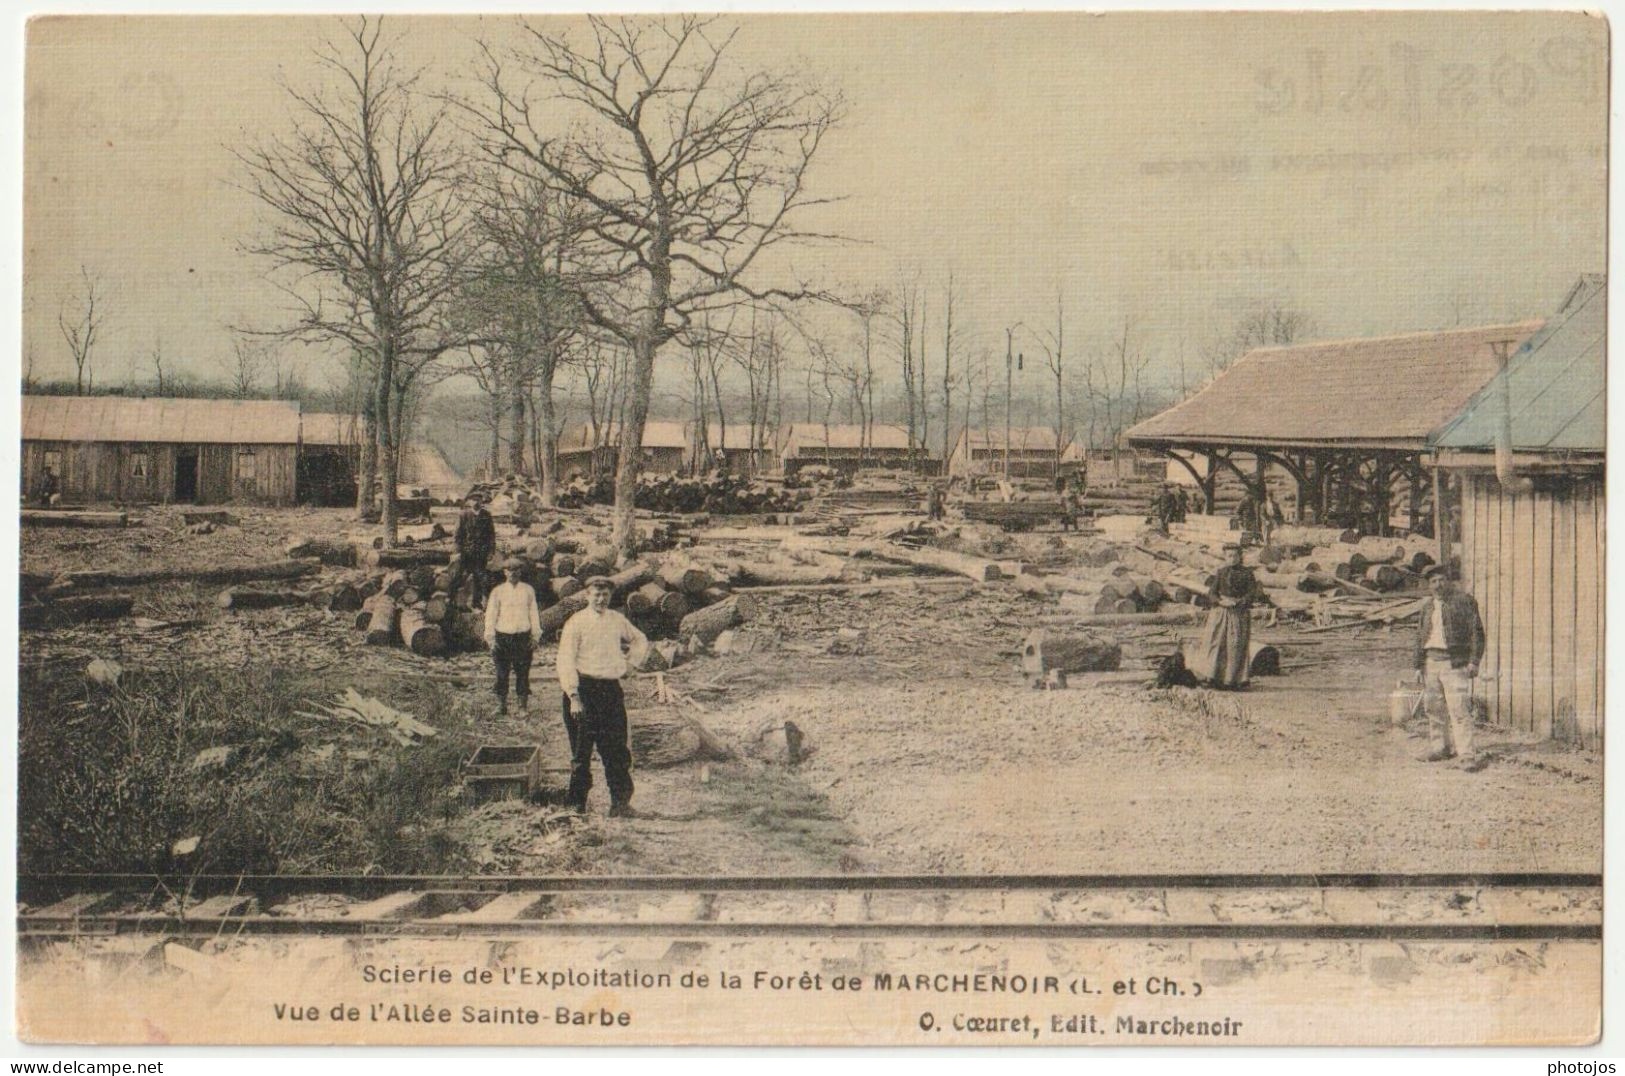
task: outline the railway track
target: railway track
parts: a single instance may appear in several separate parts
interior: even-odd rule
[[[445,876],[260,876],[36,875],[19,877],[17,930],[24,943],[132,933],[184,936],[321,935],[436,936],[655,936],[699,939],[715,937],[1345,940],[1500,942],[1601,940],[1601,875],[1547,873],[1339,874],[1129,875],[597,877]]]

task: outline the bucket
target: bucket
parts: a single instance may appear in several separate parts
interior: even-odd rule
[[[1421,707],[1424,693],[1423,687],[1415,682],[1400,680],[1389,698],[1390,723],[1394,727],[1403,727]]]

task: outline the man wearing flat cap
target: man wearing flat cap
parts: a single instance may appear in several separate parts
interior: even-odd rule
[[[1433,750],[1423,759],[1432,763],[1458,757],[1460,767],[1472,773],[1483,769],[1487,759],[1475,752],[1471,691],[1487,643],[1477,600],[1454,584],[1453,572],[1446,565],[1435,565],[1426,572],[1432,595],[1422,603],[1415,653],[1415,666],[1424,689]]]
[[[648,639],[624,615],[609,608],[613,585],[607,577],[597,575],[587,581],[588,605],[567,620],[560,635],[557,669],[563,695],[563,717],[572,752],[571,773],[566,799],[567,806],[585,814],[591,782],[591,761],[595,747],[600,758],[611,799],[610,816],[632,817],[633,784],[622,680],[631,666],[641,664],[648,651]]]
[[[530,691],[530,669],[534,647],[540,641],[541,629],[535,590],[521,578],[526,564],[519,557],[512,557],[504,563],[506,581],[497,585],[486,599],[485,640],[493,655],[496,674],[495,690],[500,712],[506,715],[510,669],[513,674],[520,710],[527,710]]]

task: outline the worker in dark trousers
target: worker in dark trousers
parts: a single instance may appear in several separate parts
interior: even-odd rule
[[[641,664],[648,651],[648,639],[624,615],[608,608],[612,592],[611,580],[599,575],[587,581],[588,606],[573,615],[562,628],[556,665],[563,694],[563,717],[572,753],[571,772],[565,803],[577,812],[585,813],[591,782],[591,762],[594,749],[599,753],[610,795],[612,817],[634,817],[630,801],[634,790],[622,680],[633,665]]]
[[[505,563],[506,580],[490,593],[485,616],[485,640],[492,653],[496,672],[495,693],[499,699],[499,712],[506,715],[510,672],[513,678],[521,711],[527,710],[530,691],[529,677],[533,651],[541,636],[539,612],[534,589],[522,580],[525,562],[516,556]]]
[[[491,588],[487,565],[496,548],[496,542],[493,518],[482,500],[471,496],[465,503],[459,518],[454,540],[462,568],[471,578],[473,609],[483,608]]]

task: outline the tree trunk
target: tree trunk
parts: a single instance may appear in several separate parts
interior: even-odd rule
[[[696,638],[708,644],[725,630],[753,619],[757,611],[756,601],[748,595],[735,593],[726,600],[690,613],[682,619],[679,629],[679,638]]]
[[[387,594],[382,593],[367,600],[358,616],[358,626],[362,626],[366,632],[365,641],[368,645],[391,646],[397,639],[396,624],[400,611],[396,600]],[[363,624],[361,617],[367,618]]]
[[[24,605],[19,610],[19,625],[24,628],[40,628],[69,625],[89,620],[116,619],[127,615],[132,611],[134,599],[129,595],[110,594],[79,597],[70,597],[36,605]]]
[[[391,395],[394,388],[394,373],[395,359],[392,341],[381,348],[379,377],[376,385],[377,419],[381,491],[381,518],[384,542],[388,546],[395,546],[397,539],[398,517],[397,498],[398,460],[394,426],[391,420]]]
[[[656,349],[653,337],[654,326],[649,326],[639,337],[633,350],[634,361],[627,398],[627,409],[620,433],[620,443],[615,488],[611,542],[617,550],[631,554],[637,541],[634,520],[635,498],[641,469],[642,441],[650,403],[653,363]]]
[[[545,356],[540,379],[540,466],[542,482],[541,494],[543,507],[553,507],[556,501],[557,481],[557,448],[556,417],[554,399],[554,368],[557,360],[555,351],[550,351],[549,355]]]
[[[400,632],[404,643],[413,653],[422,656],[438,656],[444,653],[446,648],[444,636],[439,626],[428,621],[421,609],[407,605],[400,610]]]
[[[251,565],[186,569],[154,569],[142,571],[117,571],[87,570],[64,573],[60,578],[61,582],[79,590],[113,586],[130,586],[166,582],[230,585],[255,581],[297,578],[318,571],[321,563],[314,559],[296,559]]]
[[[513,374],[508,387],[509,449],[509,471],[516,475],[524,475],[527,471],[524,458],[526,405],[522,373],[523,364],[516,359]]]
[[[239,587],[233,587],[222,591],[217,598],[217,605],[223,609],[233,610],[270,608],[304,603],[307,599],[305,594],[297,591]]]
[[[377,422],[376,391],[370,388],[363,396],[362,413],[362,430],[360,448],[360,473],[358,477],[357,502],[357,520],[367,521],[373,518],[378,480]]]

